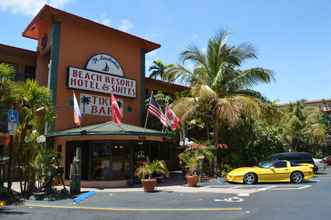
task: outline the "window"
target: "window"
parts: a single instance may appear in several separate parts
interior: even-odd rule
[[[296,166],[300,166],[299,165],[298,163],[294,161],[290,161],[290,163],[292,167]]]
[[[287,167],[287,163],[284,161],[278,161],[274,163],[273,167],[276,168],[286,168]]]

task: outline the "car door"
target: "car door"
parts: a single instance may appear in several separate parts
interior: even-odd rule
[[[273,173],[272,177],[271,175],[271,180],[274,181],[287,181],[289,178],[290,171],[288,166],[287,161],[276,161],[275,163],[274,161],[273,168],[272,166],[271,170]]]

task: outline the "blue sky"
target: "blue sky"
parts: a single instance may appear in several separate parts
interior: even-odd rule
[[[232,33],[229,39],[230,43],[237,44],[247,42],[254,44],[258,53],[258,59],[246,63],[245,67],[259,66],[271,69],[276,73],[276,81],[269,85],[255,87],[270,99],[282,102],[295,100],[304,98],[308,99],[331,98],[330,78],[331,74],[331,2],[327,0],[279,0],[275,1],[257,0],[244,1],[240,0],[207,0],[203,1],[195,0],[130,0],[97,0],[93,1],[73,0],[0,0],[0,43],[31,49],[35,49],[36,45],[33,40],[22,38],[21,33],[37,11],[45,2],[65,10],[129,32],[146,38],[161,44],[161,48],[149,54],[146,60],[146,65],[150,65],[153,60],[159,58],[168,63],[177,63],[180,52],[192,43],[202,48],[206,48],[207,40],[219,30],[226,29]]]

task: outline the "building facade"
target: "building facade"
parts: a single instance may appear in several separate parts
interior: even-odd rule
[[[145,78],[145,55],[161,46],[158,44],[138,37],[46,5],[41,10],[33,19],[24,31],[23,36],[37,41],[37,52],[31,52],[29,57],[35,65],[35,79],[42,85],[50,88],[56,115],[54,127],[50,128],[46,136],[60,154],[60,160],[65,169],[65,178],[69,179],[70,165],[75,155],[81,158],[83,186],[94,186],[107,187],[128,185],[134,178],[134,169],[143,161],[157,159],[164,159],[170,168],[175,166],[176,154],[176,144],[172,144],[172,137],[167,133],[142,127],[145,117],[145,99],[149,92],[159,90],[171,95],[186,89],[186,87]],[[120,126],[112,122],[110,95],[116,95],[123,113],[123,122]],[[77,128],[73,121],[73,91],[77,97],[83,117],[81,127]],[[13,59],[3,60],[8,63],[14,63],[16,57],[14,52]]]

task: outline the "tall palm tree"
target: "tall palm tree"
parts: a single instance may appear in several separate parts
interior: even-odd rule
[[[149,70],[150,74],[149,78],[156,79],[160,78],[159,79],[169,82],[174,82],[176,78],[175,79],[175,74],[171,73],[169,73],[165,70],[168,70],[166,69],[172,67],[172,64],[166,64],[162,61],[159,59],[154,61],[153,60],[153,65],[149,67]]]
[[[246,114],[259,115],[261,108],[260,104],[263,99],[262,95],[258,92],[253,90],[253,86],[259,83],[270,83],[273,78],[273,74],[270,70],[258,67],[246,69],[241,68],[242,64],[248,60],[257,58],[255,50],[251,44],[244,43],[237,46],[231,45],[227,42],[228,32],[221,31],[208,41],[208,46],[206,52],[202,51],[196,46],[191,46],[186,50],[181,53],[181,60],[184,62],[189,61],[194,64],[193,70],[189,70],[183,65],[175,65],[167,70],[169,74],[175,74],[177,79],[183,80],[191,84],[190,96],[180,98],[172,104],[174,110],[183,122],[193,117],[196,112],[203,112],[206,116],[209,123],[213,123],[214,131],[214,143],[216,148],[219,143],[219,129],[220,123],[226,123],[231,126],[235,125],[241,114]]]

